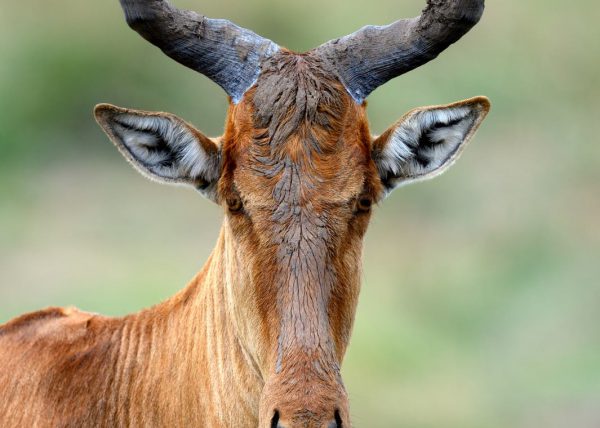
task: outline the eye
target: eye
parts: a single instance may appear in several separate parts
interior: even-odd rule
[[[371,210],[372,204],[372,200],[370,197],[366,196],[362,196],[360,197],[359,197],[356,204],[356,208],[358,212],[367,212]]]
[[[232,196],[227,198],[226,199],[226,203],[228,208],[231,213],[237,213],[241,211],[243,207],[243,204],[241,200],[238,196]]]

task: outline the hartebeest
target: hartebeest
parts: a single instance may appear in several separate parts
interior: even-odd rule
[[[370,136],[364,99],[378,86],[433,59],[477,23],[484,9],[484,0],[430,0],[420,17],[381,27],[370,26],[299,55],[232,23],[177,9],[165,0],[120,0],[130,26],[172,58],[214,80],[230,97],[224,136],[211,139],[172,114],[129,110],[102,103],[94,109],[97,121],[126,159],[145,176],[161,182],[188,184],[225,209],[225,218],[216,247],[205,266],[183,291],[160,305],[122,318],[110,318],[73,309],[52,308],[19,317],[0,327],[0,427],[168,426],[203,427],[350,427],[347,395],[340,376],[340,366],[349,341],[360,286],[361,246],[373,205],[399,185],[433,177],[452,165],[489,111],[489,101],[482,96],[448,105],[411,110],[379,137]]]

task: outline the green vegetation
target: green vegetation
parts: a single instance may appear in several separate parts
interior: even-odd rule
[[[398,190],[378,208],[366,241],[364,283],[352,342],[343,370],[357,427],[405,428],[600,427],[600,104],[600,5],[590,0],[567,2],[532,0],[527,2],[489,1],[483,21],[458,44],[431,63],[378,89],[369,99],[373,133],[379,133],[411,107],[449,102],[483,93],[491,98],[494,109],[456,167],[439,179]],[[170,111],[190,121],[209,134],[220,134],[226,107],[225,95],[211,82],[169,60],[127,28],[117,2],[36,1],[5,2],[0,19],[0,323],[26,311],[50,305],[72,305],[117,316],[160,301],[185,285],[209,254],[219,227],[221,210],[194,193],[148,183],[123,161],[94,122],[91,113],[94,103],[109,102],[135,108]],[[358,0],[315,1],[227,0],[212,2],[177,0],[177,6],[199,9],[211,16],[229,18],[291,48],[303,50],[369,23],[381,24],[418,13],[425,1],[377,0],[366,5]]]

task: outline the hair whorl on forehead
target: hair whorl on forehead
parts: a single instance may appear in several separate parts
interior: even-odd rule
[[[341,82],[335,78],[335,74],[320,58],[308,54],[300,55],[288,52],[281,52],[265,62],[259,79],[256,85],[252,99],[254,110],[254,125],[258,131],[256,139],[269,144],[273,154],[295,135],[300,136],[307,148],[322,154],[332,150],[342,130],[344,114],[349,105],[349,98]],[[329,138],[318,138],[320,131],[326,132]]]

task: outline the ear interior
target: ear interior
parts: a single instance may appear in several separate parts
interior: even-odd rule
[[[482,121],[489,110],[489,101],[484,96],[444,106],[422,108],[411,111],[374,142],[373,156],[378,168],[384,185],[390,190],[396,186],[418,180],[428,179],[440,174],[454,163]]]
[[[165,113],[153,113],[123,109],[111,105],[103,104],[96,107],[95,114],[98,122],[126,159],[144,175],[159,182],[183,183],[190,184],[203,190],[219,178],[219,152],[216,144],[176,116]]]

